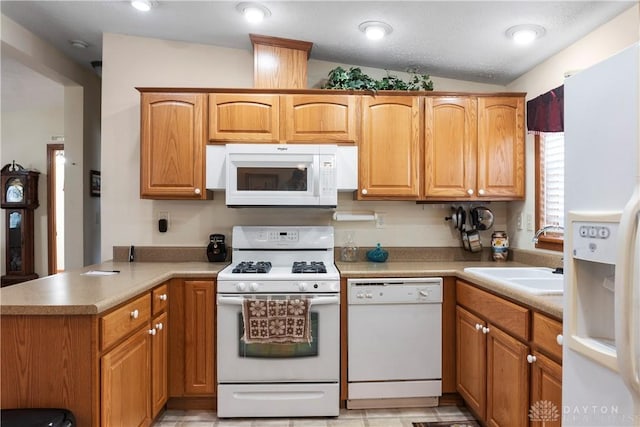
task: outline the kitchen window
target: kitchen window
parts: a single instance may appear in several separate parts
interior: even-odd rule
[[[536,164],[536,229],[538,230],[546,226],[553,225],[564,227],[564,132],[554,132],[552,133],[540,133],[535,136]],[[564,235],[561,231],[551,231],[539,236],[536,248],[549,250],[562,251]]]

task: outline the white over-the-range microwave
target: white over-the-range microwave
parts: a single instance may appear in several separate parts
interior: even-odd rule
[[[337,205],[337,191],[352,191],[357,189],[357,147],[325,144],[228,144],[226,145],[208,145],[206,160],[206,185],[209,190],[225,190],[226,205],[238,207],[253,206],[284,206],[333,207]]]

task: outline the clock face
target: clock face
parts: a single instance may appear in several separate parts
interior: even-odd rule
[[[10,181],[9,180],[6,192],[6,202],[14,203],[18,203],[23,201],[24,197],[24,189],[22,181],[18,179],[14,179]]]

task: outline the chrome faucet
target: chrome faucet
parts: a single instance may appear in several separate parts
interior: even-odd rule
[[[557,225],[547,225],[537,231],[536,231],[535,235],[532,240],[534,244],[537,244],[540,236],[548,231],[564,231],[564,227]]]

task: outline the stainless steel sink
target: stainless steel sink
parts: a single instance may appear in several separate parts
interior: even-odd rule
[[[473,267],[464,269],[465,272],[482,278],[491,280],[510,287],[534,294],[541,295],[562,295],[564,279],[562,274],[555,274],[551,268],[537,267]]]

